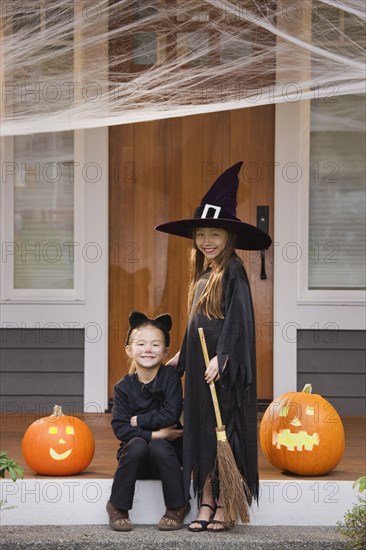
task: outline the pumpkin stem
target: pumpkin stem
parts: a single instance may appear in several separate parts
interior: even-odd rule
[[[58,405],[55,405],[53,411],[52,416],[57,416],[55,417],[63,416],[63,414],[62,407]]]
[[[305,385],[302,391],[303,393],[307,393],[311,394],[312,392],[312,385],[310,384],[305,384]]]

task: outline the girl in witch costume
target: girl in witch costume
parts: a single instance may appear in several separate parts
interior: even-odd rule
[[[134,311],[129,316],[130,327],[126,339],[126,352],[132,361],[130,372],[115,385],[112,419],[112,426],[116,436],[121,442],[117,455],[119,462],[114,478],[110,499],[107,504],[110,526],[116,531],[130,531],[132,527],[128,512],[132,507],[136,479],[161,479],[166,507],[166,511],[158,525],[159,530],[167,531],[180,529],[190,509],[190,505],[184,495],[181,464],[182,442],[182,427],[179,422],[182,406],[182,390],[180,377],[172,366],[163,365],[162,360],[167,356],[170,339],[169,331],[172,324],[170,314],[164,314],[150,320],[142,313]]]
[[[236,216],[238,177],[242,161],[225,171],[214,183],[201,202],[192,219],[180,220],[158,225],[157,230],[184,237],[193,238],[193,245],[190,262],[189,305],[190,316],[181,349],[168,363],[176,366],[180,374],[185,374],[184,426],[183,447],[183,474],[185,495],[188,499],[192,473],[194,491],[198,496],[199,513],[196,520],[190,524],[189,531],[224,531],[230,526],[224,523],[224,515],[220,500],[220,481],[218,477],[216,458],[217,448],[214,410],[208,385],[211,381],[215,382],[223,423],[238,468],[247,488],[247,498],[249,507],[253,498],[258,499],[256,386],[255,327],[252,299],[247,275],[243,264],[234,249],[263,250],[270,246],[271,240],[268,235],[252,225],[240,221]],[[210,361],[206,371],[198,331],[198,327],[203,327]]]

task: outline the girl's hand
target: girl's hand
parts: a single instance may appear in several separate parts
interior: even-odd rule
[[[130,425],[134,427],[137,427],[137,416],[132,416],[134,417],[131,417],[130,421]]]
[[[220,377],[217,356],[215,356],[210,360],[209,365],[205,372],[205,379],[208,384],[209,384],[213,381],[217,381]]]
[[[173,366],[175,368],[176,368],[179,360],[180,351],[179,351],[165,364]]]
[[[171,426],[169,427],[165,427],[158,430],[152,432],[152,439],[165,439],[169,441],[172,441],[182,437],[183,433],[183,429],[177,429],[176,426]]]

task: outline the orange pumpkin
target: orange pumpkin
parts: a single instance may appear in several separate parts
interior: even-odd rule
[[[262,449],[270,463],[276,467],[299,475],[310,476],[322,475],[333,469],[341,460],[344,450],[345,442],[343,425],[340,417],[332,405],[320,395],[312,394],[312,384],[306,384],[302,392],[293,392],[285,393],[271,403],[264,414],[260,428],[260,441]]]
[[[64,415],[60,406],[55,405],[52,416],[42,418],[32,423],[25,432],[22,443],[22,450],[24,458],[29,467],[39,474],[50,475],[69,475],[78,473],[89,465],[94,455],[95,445],[92,433],[88,426],[78,418]]]

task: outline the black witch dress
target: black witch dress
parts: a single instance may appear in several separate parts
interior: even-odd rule
[[[178,368],[181,375],[185,372],[183,455],[183,470],[185,494],[188,499],[192,473],[194,493],[198,495],[198,502],[201,503],[201,494],[207,475],[212,474],[213,495],[217,500],[219,493],[219,481],[217,477],[216,458],[217,441],[215,432],[216,422],[209,386],[204,378],[205,365],[198,332],[198,327],[203,327],[210,359],[217,355],[221,379],[215,383],[223,422],[228,440],[233,452],[238,467],[250,490],[252,498],[258,499],[257,419],[256,398],[256,370],[254,313],[249,283],[243,264],[237,256],[232,256],[224,274],[221,310],[225,319],[210,319],[201,312],[194,312],[194,306],[204,289],[210,274],[210,269],[204,272],[198,282],[189,319],[180,354]]]

